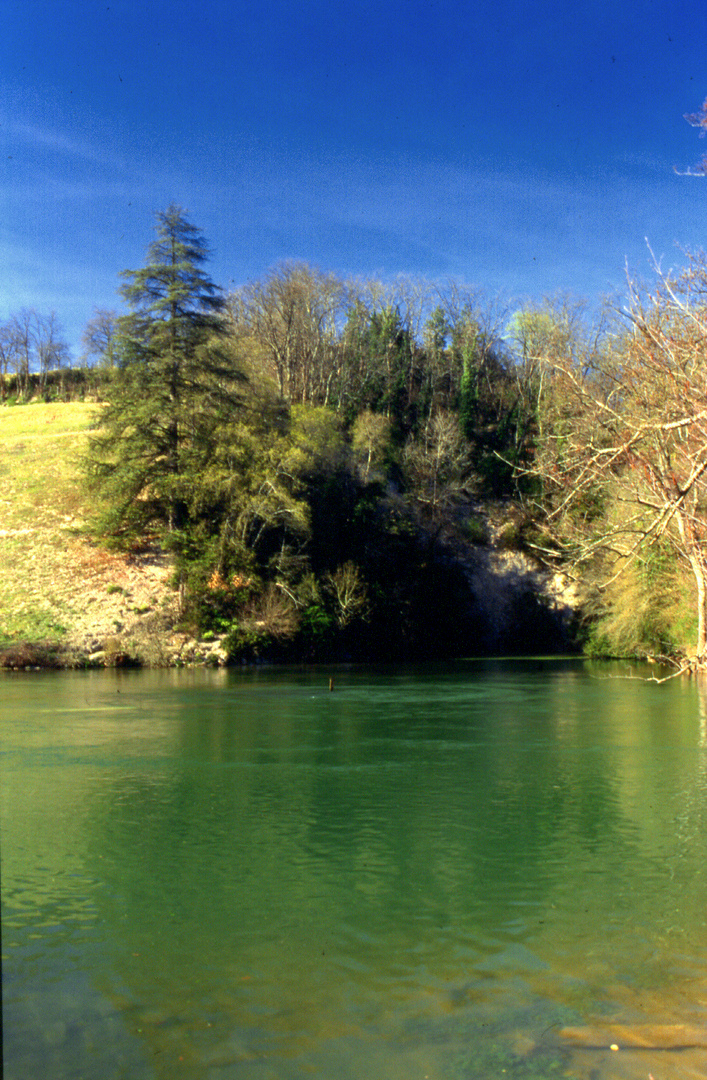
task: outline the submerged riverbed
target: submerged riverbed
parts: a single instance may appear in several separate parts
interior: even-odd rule
[[[567,660],[479,661],[384,669],[7,673],[0,676],[4,1062],[6,1080],[149,1078],[302,1080],[313,1077],[387,1080],[488,1080],[571,1076],[586,1080],[682,1080],[707,1074],[707,687],[684,678],[660,685],[624,678],[626,666]]]

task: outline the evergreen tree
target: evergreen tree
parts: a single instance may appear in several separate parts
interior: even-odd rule
[[[477,325],[469,319],[458,331],[457,346],[461,361],[461,374],[459,398],[459,426],[466,439],[473,439],[478,423],[479,373],[479,331]]]
[[[403,427],[406,407],[409,403],[408,391],[413,363],[413,342],[408,329],[404,326],[398,309],[391,305],[378,310],[372,311],[362,337],[362,355],[367,369],[373,373],[369,383],[369,400],[361,403],[377,412],[383,413],[395,424]]]
[[[210,253],[198,229],[187,221],[181,208],[174,205],[157,215],[157,239],[149,246],[147,264],[143,269],[121,273],[126,282],[119,290],[133,311],[117,320],[115,348],[118,372],[108,388],[108,403],[101,417],[99,432],[92,441],[89,466],[109,509],[103,524],[113,533],[165,526],[170,533],[177,534],[187,526],[190,489],[194,476],[206,467],[240,403],[238,384],[243,380],[230,357],[221,311],[224,304],[220,291],[201,268]]]

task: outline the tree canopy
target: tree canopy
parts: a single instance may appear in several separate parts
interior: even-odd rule
[[[689,655],[698,666],[707,663],[707,535],[703,521],[707,495],[707,409],[702,376],[707,329],[705,256],[693,256],[682,275],[659,275],[653,291],[629,282],[626,307],[615,321],[566,294],[507,313],[475,291],[420,282],[353,282],[299,263],[285,263],[226,297],[206,273],[207,243],[179,206],[156,215],[156,234],[143,268],[121,274],[128,314],[97,311],[87,330],[86,347],[104,363],[104,403],[91,445],[89,472],[101,497],[103,531],[122,540],[156,538],[174,552],[186,615],[201,629],[228,634],[235,655],[297,643],[298,655],[321,655],[334,639],[360,656],[370,638],[409,649],[445,650],[456,632],[451,610],[468,628],[472,604],[463,564],[471,537],[487,543],[486,502],[496,499],[496,513],[514,513],[511,532],[533,557],[584,578],[586,609],[601,626],[624,602],[638,613],[617,638],[622,648]],[[690,578],[691,613],[661,598],[684,570]]]
[[[175,204],[157,215],[157,239],[149,246],[146,267],[124,271],[121,293],[133,311],[115,320],[115,333],[110,340],[118,370],[107,385],[107,404],[102,413],[99,431],[92,443],[91,470],[103,494],[108,497],[112,528],[164,526],[176,532],[186,525],[189,491],[195,473],[205,468],[212,454],[214,428],[228,422],[240,406],[241,375],[226,345],[222,293],[202,269],[209,252],[202,236]]]

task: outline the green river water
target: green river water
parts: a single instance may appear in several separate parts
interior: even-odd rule
[[[681,678],[662,685],[626,678],[627,666],[564,660],[444,663],[425,667],[3,674],[0,682],[3,1034],[4,1080],[251,1080],[537,1080],[564,1076],[587,1080],[680,1080],[707,1076],[707,684]]]

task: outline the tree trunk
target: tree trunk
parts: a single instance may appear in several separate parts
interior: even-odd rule
[[[704,663],[707,650],[707,571],[699,542],[695,535],[693,524],[687,515],[679,510],[676,516],[678,529],[682,543],[684,553],[687,557],[693,573],[696,587],[697,630],[695,660],[698,667]]]
[[[698,665],[704,663],[707,650],[707,620],[706,616],[707,594],[707,583],[704,563],[699,554],[691,554],[689,558],[695,580],[697,593],[697,625],[696,658]]]

